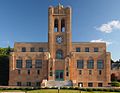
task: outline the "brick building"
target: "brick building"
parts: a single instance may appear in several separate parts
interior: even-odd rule
[[[55,7],[51,6],[49,7],[48,12],[48,42],[16,42],[14,45],[14,52],[11,52],[10,61],[10,70],[9,75],[10,73],[9,81],[9,85],[18,86],[40,86],[43,81],[46,80],[46,83],[50,81],[55,82],[63,81],[63,82],[67,81],[71,81],[73,85],[73,86],[77,86],[81,85],[83,87],[97,87],[108,86],[108,83],[110,83],[110,70],[111,66],[110,61],[111,57],[109,52],[106,52],[106,44],[104,43],[76,42],[72,42],[71,20],[72,16],[72,12],[71,7],[62,7],[64,6],[59,4],[59,5]]]
[[[116,62],[112,62],[111,67],[111,80],[114,81],[120,81],[120,60]]]

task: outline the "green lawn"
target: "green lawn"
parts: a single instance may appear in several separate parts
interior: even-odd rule
[[[118,92],[100,92],[102,91],[98,92],[100,91],[91,92],[87,92],[83,91],[81,92],[78,90],[60,90],[59,93],[120,93]],[[34,90],[28,91],[25,93],[58,93],[58,90],[54,89],[43,89],[41,90]],[[0,93],[3,92],[16,92],[14,91],[19,92],[17,91],[21,92],[19,91],[23,92],[20,90],[1,90]]]
[[[53,90],[48,89],[46,90],[36,90],[26,92],[28,93],[58,93],[58,90],[53,89],[55,90],[51,89]],[[81,92],[78,90],[60,90],[59,93],[79,93]],[[81,93],[120,93],[118,92],[100,92],[102,91],[98,92],[100,91],[92,92],[88,92],[82,91]]]

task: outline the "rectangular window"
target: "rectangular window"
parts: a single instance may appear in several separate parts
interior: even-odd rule
[[[93,87],[93,83],[88,83],[88,87]]]
[[[40,88],[40,82],[36,82],[36,86],[39,86]]]
[[[26,68],[32,68],[32,60],[26,60]]]
[[[66,72],[66,76],[69,76],[69,72]]]
[[[102,87],[104,85],[102,83],[98,83],[98,87]]]
[[[87,64],[87,68],[90,69],[94,69],[94,60],[88,60]]]
[[[89,75],[92,75],[92,70],[89,70]]]
[[[53,76],[53,74],[51,70],[50,72],[50,76]]]
[[[79,70],[79,75],[82,75],[82,70]]]
[[[28,75],[30,75],[30,70],[28,70]]]
[[[39,52],[43,52],[43,48],[39,48]]]
[[[35,52],[35,48],[32,47],[30,50],[31,52]]]
[[[18,70],[18,74],[20,75],[21,74],[21,70]]]
[[[35,68],[42,68],[42,60],[36,60],[35,63]]]
[[[76,48],[76,52],[80,52],[80,48]]]
[[[22,68],[22,60],[16,60],[16,68]]]
[[[98,60],[97,63],[97,68],[99,69],[103,69],[103,62],[104,64],[103,60]]]
[[[40,70],[37,70],[37,74],[39,75],[40,74]]]
[[[50,67],[50,72],[52,69],[52,67]]]
[[[24,46],[22,49],[22,52],[26,52],[26,48]]]
[[[100,50],[98,48],[94,48],[94,52],[98,52]]]
[[[103,74],[102,73],[102,70],[99,70],[99,75]]]
[[[17,86],[21,86],[21,82],[17,82]]]
[[[85,52],[89,52],[89,48],[87,46],[85,49]]]
[[[79,69],[83,69],[84,67],[84,61],[82,60],[77,60],[77,68]]]
[[[27,86],[31,86],[31,82],[27,82],[26,86],[27,84]]]

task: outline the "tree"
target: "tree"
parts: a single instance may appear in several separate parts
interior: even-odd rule
[[[10,52],[11,49],[9,45],[7,48],[0,48],[0,56],[7,56],[11,53]]]

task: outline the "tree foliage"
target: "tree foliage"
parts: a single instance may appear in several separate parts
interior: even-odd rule
[[[6,47],[8,48],[0,48],[0,56],[8,56],[10,53],[10,49],[11,51],[10,47]]]
[[[0,48],[0,85],[8,85],[9,75],[9,57],[11,49],[12,48],[9,47],[5,48]]]

